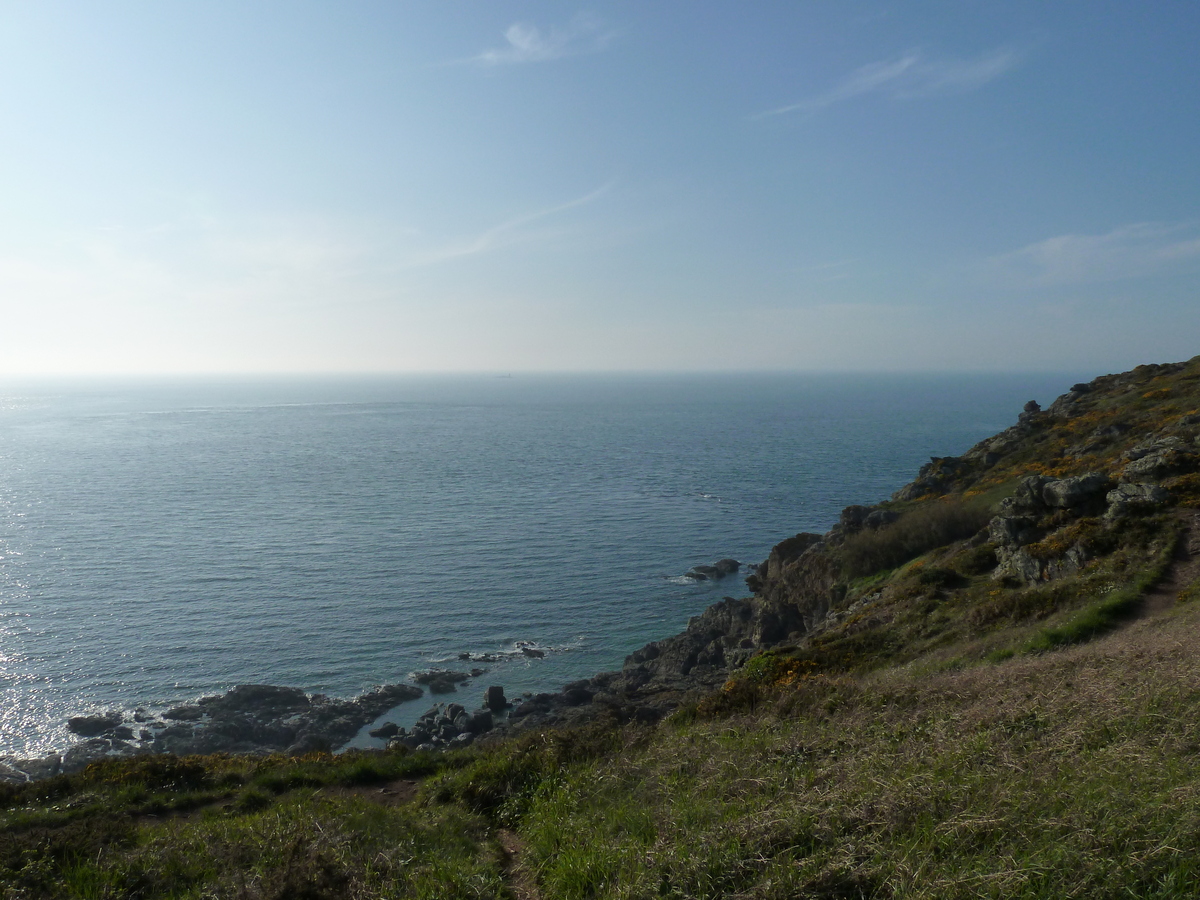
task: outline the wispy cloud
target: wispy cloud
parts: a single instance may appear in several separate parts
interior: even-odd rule
[[[589,204],[608,193],[617,182],[612,181],[584,195],[567,202],[514,217],[488,229],[471,238],[450,242],[440,247],[420,252],[409,258],[405,267],[429,265],[453,259],[491,251],[507,245],[519,242],[527,238],[525,227],[575,208]]]
[[[534,25],[523,23],[513,23],[504,33],[506,43],[503,47],[487,50],[469,60],[484,66],[495,66],[511,64],[542,62],[595,52],[604,49],[614,36],[614,32],[605,29],[598,20],[589,16],[576,16],[566,27],[551,27],[546,33]]]
[[[1044,286],[1112,281],[1172,272],[1188,264],[1200,262],[1200,227],[1193,223],[1135,223],[1101,234],[1066,234],[1053,237],[989,259],[984,265],[985,275],[1019,286]]]
[[[917,49],[896,58],[873,62],[859,68],[829,90],[798,102],[757,113],[752,118],[762,118],[797,112],[816,112],[846,101],[869,94],[881,94],[898,99],[906,99],[969,92],[1005,74],[1021,61],[1022,54],[1011,48],[999,48],[973,59],[930,59]]]

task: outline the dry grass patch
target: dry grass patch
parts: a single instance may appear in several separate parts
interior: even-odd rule
[[[894,670],[854,679],[802,679],[779,694],[771,709],[747,716],[682,724],[664,731],[643,751],[567,771],[537,794],[522,827],[547,894],[564,897],[794,897],[1179,897],[1200,891],[1200,868],[1189,849],[1200,841],[1200,642],[1196,640],[1200,607],[1184,611],[1060,653],[919,678]]]

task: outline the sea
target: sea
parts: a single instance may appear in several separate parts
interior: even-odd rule
[[[1009,375],[472,375],[9,382],[0,386],[0,755],[35,756],[69,747],[67,716],[108,709],[156,711],[249,682],[285,685],[347,698],[432,668],[487,669],[453,694],[411,701],[383,717],[408,725],[436,699],[478,706],[488,685],[503,685],[510,699],[620,667],[628,652],[678,632],[711,602],[749,594],[740,575],[702,583],[683,577],[689,567],[727,557],[758,563],[785,536],[829,529],[844,506],[886,500],[931,456],[955,455],[1014,423],[1026,400],[1048,402],[1079,379],[1079,372]]]

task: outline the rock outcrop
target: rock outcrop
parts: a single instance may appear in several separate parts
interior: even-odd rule
[[[168,709],[159,719],[139,710],[128,724],[120,711],[70,718],[68,728],[87,739],[71,747],[58,761],[61,772],[76,771],[102,758],[147,753],[191,754],[220,752],[249,753],[283,752],[294,755],[332,750],[356,735],[361,728],[392,708],[423,695],[421,687],[405,684],[387,685],[348,701],[317,694],[310,695],[299,689],[269,685],[239,685],[223,695],[202,698],[195,703]],[[13,761],[18,769],[28,768]]]
[[[724,558],[711,565],[696,565],[689,569],[683,576],[695,580],[718,580],[738,572],[742,565],[738,560],[730,558]]]

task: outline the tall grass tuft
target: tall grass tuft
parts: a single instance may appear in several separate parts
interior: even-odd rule
[[[898,566],[926,552],[974,535],[984,527],[990,518],[990,511],[984,506],[959,500],[930,501],[905,513],[895,522],[876,531],[865,530],[847,538],[840,549],[844,578],[855,579]]]

